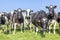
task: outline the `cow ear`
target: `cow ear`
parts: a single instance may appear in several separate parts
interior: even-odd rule
[[[57,6],[54,6],[55,9]]]
[[[47,5],[46,8],[49,8]]]

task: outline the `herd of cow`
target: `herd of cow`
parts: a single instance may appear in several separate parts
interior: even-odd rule
[[[50,11],[47,13],[43,10],[38,11],[36,12],[32,12],[34,11],[29,9],[27,10],[23,10],[19,8],[16,10],[9,12],[0,12],[0,25],[2,29],[3,33],[4,31],[4,26],[5,24],[7,29],[6,32],[8,32],[8,27],[12,28],[10,30],[11,32],[13,27],[14,31],[14,34],[16,32],[16,28],[19,23],[21,31],[22,32],[24,32],[25,27],[25,23],[26,23],[31,31],[32,27],[31,29],[32,25],[31,25],[32,23],[35,27],[34,26],[35,29],[36,35],[39,30],[38,27],[41,27],[43,30],[43,35],[45,35],[46,30],[48,30],[50,34],[51,28],[50,24],[51,25],[53,25],[53,31],[55,35],[56,25],[57,21],[59,25],[59,31],[60,29],[60,12],[56,13],[55,13],[54,9],[58,6],[49,5],[51,6],[46,6],[46,8]],[[10,26],[9,27],[9,25],[10,25]]]

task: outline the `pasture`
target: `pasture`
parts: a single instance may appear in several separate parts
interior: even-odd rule
[[[19,27],[17,28],[16,33],[17,34],[9,33],[1,33],[1,28],[0,31],[0,40],[60,40],[60,34],[58,30],[59,27],[58,26],[57,24],[56,33],[57,34],[53,34],[52,30],[51,28],[51,33],[50,35],[47,31],[45,37],[44,37],[42,33],[43,33],[41,29],[40,32],[38,32],[37,36],[32,30],[28,30],[25,26],[26,30],[25,28],[24,33],[20,33],[22,32],[20,31]],[[32,24],[32,26],[33,26],[33,25]],[[5,29],[6,29],[6,28],[5,27]]]

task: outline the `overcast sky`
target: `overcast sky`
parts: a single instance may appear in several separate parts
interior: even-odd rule
[[[58,12],[60,11],[60,0],[0,0],[0,11],[7,11],[5,12],[9,11],[8,12],[15,9],[19,8],[24,9],[30,9],[34,10],[34,12],[39,10],[43,10],[47,12],[49,11],[44,7],[46,6],[53,5],[57,5],[57,9],[56,7],[55,11]]]

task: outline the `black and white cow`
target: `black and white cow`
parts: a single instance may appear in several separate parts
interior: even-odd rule
[[[32,17],[32,22],[35,26],[36,30],[36,35],[38,31],[38,28],[39,26],[43,28],[43,35],[45,35],[46,27],[47,27],[47,23],[48,21],[46,12],[43,10],[39,10],[41,11],[38,11],[34,13],[33,12],[31,19]]]
[[[30,30],[31,28],[31,12],[33,12],[33,10],[29,9],[26,10],[25,9],[23,14],[24,20],[24,24],[26,25],[27,24]]]
[[[1,12],[0,15],[0,23],[3,31],[4,33],[4,26],[6,23],[6,32],[8,32],[9,22],[7,15],[7,12]]]
[[[49,5],[51,6],[47,6],[45,7],[49,10],[48,14],[48,18],[49,22],[48,21],[49,31],[49,35],[51,30],[51,25],[55,26],[54,27],[54,33],[55,35],[56,23],[56,14],[54,10],[56,7],[57,6]]]
[[[22,14],[22,10],[20,8],[16,10],[14,10],[13,16],[13,20],[14,30],[13,34],[14,33],[15,35],[16,29],[17,26],[15,25],[20,24],[21,26],[21,33],[22,31],[24,28],[23,29],[24,25],[24,19]]]

